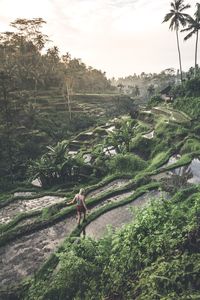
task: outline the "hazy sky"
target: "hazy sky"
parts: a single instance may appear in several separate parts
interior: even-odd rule
[[[47,33],[53,42],[49,47],[56,44],[59,48],[61,53],[70,52],[73,57],[81,58],[84,63],[91,66],[106,72],[109,77],[114,76],[116,77],[130,75],[134,73],[149,72],[159,72],[169,67],[178,68],[178,58],[175,33],[168,30],[168,23],[161,24],[165,14],[170,10],[170,0],[0,0],[0,32],[4,31],[9,29],[9,23],[17,18],[25,18],[42,17],[47,23],[44,27],[43,32]],[[183,69],[186,70],[194,64],[194,38],[189,41],[181,43],[183,65]],[[187,12],[193,14],[197,0],[185,0],[193,7]],[[185,36],[181,33],[181,39]]]

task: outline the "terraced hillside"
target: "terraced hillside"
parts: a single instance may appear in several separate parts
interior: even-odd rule
[[[37,274],[48,276],[50,267],[52,274],[59,264],[59,254],[68,240],[80,242],[79,236],[91,237],[97,240],[104,236],[107,226],[111,225],[114,229],[119,228],[126,223],[130,223],[137,214],[134,208],[140,208],[152,202],[168,201],[173,195],[174,191],[185,186],[191,187],[200,183],[200,152],[198,148],[192,149],[190,140],[196,141],[196,137],[188,129],[191,121],[186,117],[180,124],[179,115],[162,113],[162,109],[159,109],[159,113],[153,111],[149,112],[145,111],[141,112],[138,122],[139,126],[131,140],[130,155],[137,155],[143,158],[144,162],[140,168],[136,169],[136,164],[133,169],[127,168],[127,172],[114,172],[94,185],[87,184],[86,189],[87,194],[86,201],[89,210],[86,222],[83,222],[79,229],[76,222],[76,210],[74,206],[66,207],[66,201],[70,200],[79,189],[79,185],[75,186],[73,190],[65,190],[61,188],[55,192],[41,189],[28,194],[24,190],[1,202],[0,215],[0,252],[1,256],[0,267],[0,295],[6,299],[23,299],[24,295],[21,291],[21,282],[26,291],[32,285],[32,279],[28,280],[29,276],[37,281]],[[89,165],[92,154],[91,145],[96,142],[96,137],[90,130],[73,138],[81,146],[73,150],[72,156],[82,151],[83,142],[88,142],[87,152],[84,147],[85,159]],[[106,136],[110,132],[117,130],[116,124],[112,122],[102,127],[100,131],[106,131]],[[104,147],[104,151],[111,160],[117,155],[117,147],[111,149]],[[95,106],[95,101],[89,103]]]
[[[118,103],[127,99],[129,97],[116,94],[77,94],[77,93],[70,96],[70,106],[71,112],[75,114],[82,113],[88,113],[100,116],[107,113],[107,112],[112,111],[115,106],[120,104]],[[29,99],[33,104],[35,108],[42,112],[68,111],[69,109],[67,101],[61,90],[53,88],[47,91],[39,91],[36,100],[34,95]]]

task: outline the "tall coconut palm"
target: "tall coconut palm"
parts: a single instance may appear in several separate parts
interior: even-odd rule
[[[195,52],[195,77],[197,73],[198,64],[197,63],[197,56],[198,42],[200,26],[200,3],[196,3],[197,9],[195,13],[195,18],[190,17],[188,20],[188,26],[187,28],[182,30],[182,32],[184,31],[188,31],[190,32],[186,35],[184,39],[185,41],[189,39],[195,34],[196,34]]]
[[[180,68],[181,80],[182,82],[182,68],[181,55],[179,41],[179,30],[180,26],[186,27],[187,21],[190,17],[188,14],[184,13],[185,10],[191,7],[190,6],[189,4],[185,5],[184,2],[184,0],[175,0],[169,5],[171,5],[171,9],[169,13],[167,13],[163,21],[163,23],[166,22],[171,21],[170,24],[169,29],[174,30],[176,31],[177,47],[178,47],[179,61]]]

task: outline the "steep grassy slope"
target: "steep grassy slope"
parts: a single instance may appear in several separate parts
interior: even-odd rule
[[[39,195],[35,189],[32,195],[9,198],[6,194],[1,206],[11,221],[0,227],[1,232],[0,245],[6,269],[2,269],[1,276],[7,274],[5,279],[12,284],[16,272],[10,273],[9,269],[10,263],[7,253],[14,254],[13,262],[20,265],[17,279],[18,283],[24,277],[23,285],[18,285],[17,290],[10,286],[7,291],[1,290],[0,295],[6,299],[30,299],[34,300],[77,299],[174,299],[179,297],[186,300],[189,294],[193,295],[193,299],[198,299],[199,280],[198,282],[199,236],[200,192],[198,186],[192,185],[189,169],[192,165],[194,157],[198,168],[199,146],[199,140],[194,131],[190,121],[186,116],[183,123],[176,119],[176,114],[171,118],[170,110],[166,111],[162,110],[158,114],[151,112],[151,120],[145,117],[145,112],[140,114],[140,125],[131,140],[129,154],[120,154],[110,158],[110,174],[99,183],[86,188],[88,196],[87,202],[90,212],[87,221],[77,228],[75,222],[75,207],[65,208],[65,201],[62,197],[71,198],[81,185],[77,185],[68,189],[60,189],[56,191],[42,191]],[[124,215],[130,223],[130,214],[124,214],[127,205],[138,206],[150,191],[156,196],[147,209],[134,214],[134,222],[113,234],[111,229],[107,236],[98,241],[87,238],[87,231],[93,227],[94,235],[100,225],[98,233],[102,231],[105,222],[115,224],[106,219],[107,214],[114,221],[119,217],[122,221]],[[45,204],[38,210],[32,211],[28,208],[34,203],[38,209],[40,198],[43,202],[45,195],[54,197],[53,201],[61,197],[60,201],[49,206]],[[32,238],[36,249],[40,249],[34,267],[26,268],[32,259],[28,253],[31,246]],[[8,207],[15,207],[19,204],[19,211],[26,204],[26,209],[15,218]],[[85,132],[75,137],[81,141],[89,138],[90,143],[96,142]],[[25,257],[27,261],[27,266],[22,264],[16,251],[21,244],[21,258]],[[167,196],[160,198],[157,193],[157,188],[168,191]],[[28,279],[25,275],[31,275],[38,270],[33,279]],[[86,231],[86,239],[79,237]],[[88,146],[87,153],[92,151]],[[108,130],[109,126],[100,130]],[[145,161],[140,159],[136,154],[142,157]],[[63,241],[57,250],[55,248]]]
[[[199,282],[200,265],[199,261],[200,257],[199,249],[200,245],[199,219],[200,207],[200,193],[198,188],[193,187],[176,194],[172,199],[158,199],[150,204],[148,208],[139,212],[135,221],[113,234],[109,234],[98,242],[90,239],[80,240],[66,240],[63,250],[59,255],[59,268],[46,279],[40,279],[33,284],[25,299],[97,299],[199,299],[200,281]]]

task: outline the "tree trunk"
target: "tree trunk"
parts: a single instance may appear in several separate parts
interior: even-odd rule
[[[69,90],[68,84],[66,84],[67,94],[67,100],[69,113],[70,121],[71,119],[71,103],[70,99]]]
[[[11,132],[11,124],[10,122],[11,118],[8,106],[8,97],[7,93],[6,88],[3,83],[3,98],[5,106],[4,107],[5,111],[6,123],[6,137],[7,135],[6,146],[8,155],[9,165],[9,170],[11,178],[12,183],[14,182],[13,167],[13,153],[12,149]]]
[[[198,37],[199,33],[197,29],[196,39],[195,54],[195,68],[194,73],[195,71],[195,78],[197,74],[197,56],[198,42]]]
[[[37,87],[38,81],[35,77],[35,81],[34,92],[34,99],[36,105],[37,102]]]
[[[179,58],[180,71],[181,77],[181,83],[183,79],[182,74],[182,69],[181,58],[180,47],[179,42],[178,29],[176,29],[176,33],[177,43],[178,50]]]

